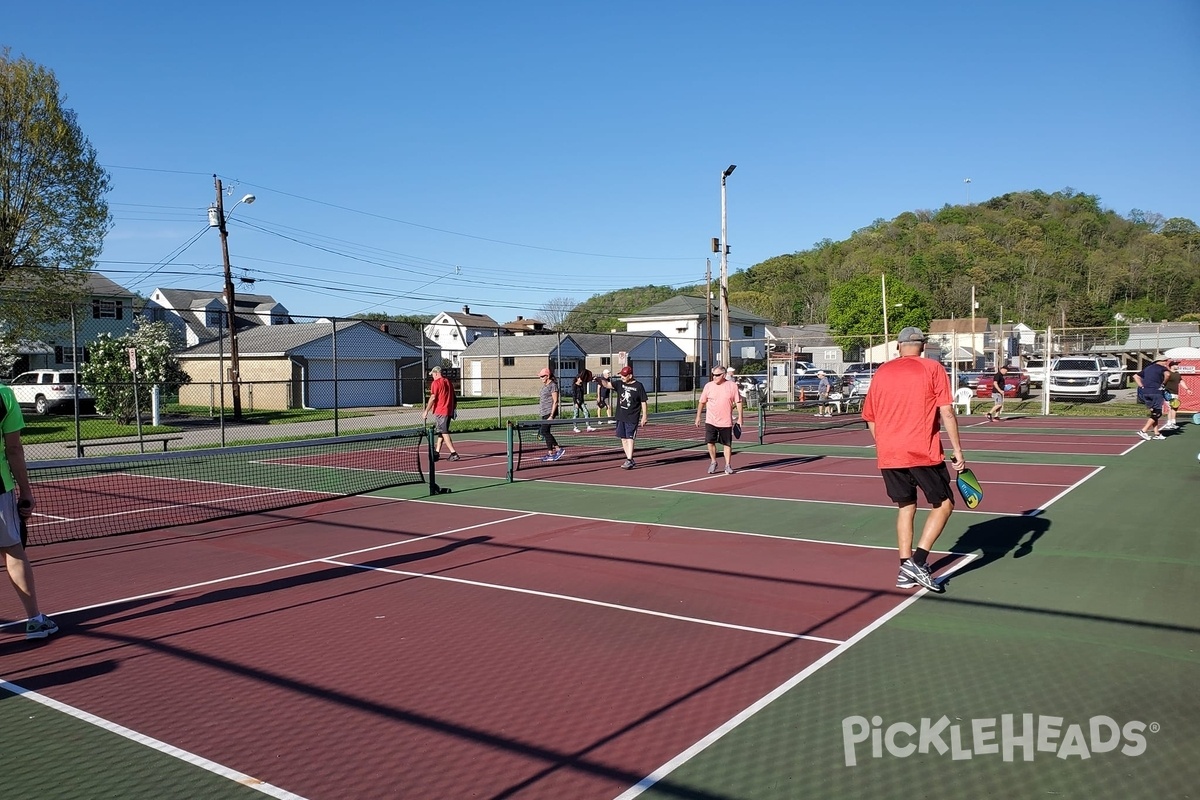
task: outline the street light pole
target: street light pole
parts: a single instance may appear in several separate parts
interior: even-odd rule
[[[883,342],[885,347],[884,356],[885,361],[890,360],[890,340],[888,328],[888,307],[886,291],[886,276],[881,273],[881,291],[883,315],[883,326],[884,338]],[[874,361],[871,357],[868,361]]]
[[[221,242],[224,272],[225,296],[227,311],[227,324],[230,335],[230,379],[234,421],[241,421],[242,415],[241,408],[239,360],[236,331],[235,293],[233,284],[227,239],[228,235],[226,223],[227,219],[223,205],[223,188],[221,180],[214,175],[216,194],[215,208],[210,209],[210,225],[218,228]],[[252,204],[256,199],[254,195],[248,193],[230,209],[230,213],[241,203]]]
[[[721,366],[727,368],[730,363],[730,329],[728,291],[728,262],[727,257],[730,249],[727,243],[726,182],[737,166],[732,164],[721,173],[721,213],[720,268],[720,308]]]

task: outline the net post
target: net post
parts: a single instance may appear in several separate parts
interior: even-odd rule
[[[507,457],[506,470],[506,482],[511,483],[514,481],[514,422],[510,419],[506,424]]]
[[[424,428],[429,465],[429,496],[440,494],[440,490],[436,482],[435,440],[434,429],[431,425]]]
[[[760,445],[764,444],[765,434],[765,423],[766,403],[764,402],[759,404],[757,411],[758,421],[758,444]]]

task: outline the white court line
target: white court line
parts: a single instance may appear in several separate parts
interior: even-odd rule
[[[47,696],[0,679],[0,687],[12,693],[142,745],[272,797],[288,800],[305,800],[302,796],[273,785],[195,754],[51,698]]]
[[[345,552],[276,566],[174,587],[70,609],[53,612],[51,616],[71,614],[132,602],[258,576],[321,563],[327,560],[345,558],[386,549],[405,546],[426,540],[469,531],[489,526],[536,516],[536,512],[524,512],[512,517],[484,522],[405,540]],[[0,629],[25,623],[23,621],[0,624]],[[393,502],[406,502],[401,499]]]
[[[890,611],[880,617],[836,648],[787,680],[683,751],[656,769],[620,795],[614,800],[631,800],[638,797],[664,778],[714,744],[763,709],[848,650],[927,593],[927,589],[921,588]],[[971,553],[943,573],[942,579],[948,578],[951,574],[979,556]]]
[[[1024,516],[1035,516],[1039,515],[1056,502],[1062,498],[1086,481],[1098,474],[1105,467],[1096,467],[1091,472],[1084,476],[1038,508],[1029,512]]]
[[[828,638],[722,622],[714,620],[675,614],[557,593],[478,581],[442,575],[378,567],[325,558],[326,563],[409,577],[420,578],[560,600],[633,613],[752,633],[759,633],[778,637],[840,645],[843,641]]]
[[[793,503],[816,504],[888,509],[895,510],[895,504],[841,501],[804,498],[788,498],[770,495],[737,494],[720,495],[726,498],[735,498]],[[552,483],[574,487],[590,487],[600,489],[619,489],[623,491],[663,491],[687,494],[699,494],[710,496],[714,493],[705,491],[675,489],[663,487],[628,486],[609,484],[599,484],[543,478],[526,480]],[[1022,516],[1022,512],[1001,512],[982,510],[958,509],[956,506],[954,514],[978,514],[992,516]],[[826,542],[830,544],[841,544],[836,542]],[[422,502],[420,498],[414,502]]]
[[[314,491],[303,489],[278,489],[244,495],[223,497],[204,501],[143,507],[121,511],[72,518],[56,516],[53,522],[37,522],[33,527],[53,525],[58,523],[87,521],[150,513],[182,508],[218,505],[261,497],[281,496],[290,494],[317,495],[328,495],[332,493]],[[333,496],[342,496],[333,492]]]

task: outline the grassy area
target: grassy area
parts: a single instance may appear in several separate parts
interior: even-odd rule
[[[293,409],[271,410],[249,410],[243,409],[242,422],[248,424],[279,424],[330,420],[335,417],[332,409]],[[201,420],[217,420],[216,411],[206,406],[188,406],[172,404],[165,407],[165,413],[190,417]],[[367,412],[357,411],[350,411],[343,409],[338,414],[339,420],[365,416]],[[227,424],[232,420],[232,411],[227,409],[225,416]]]
[[[70,416],[48,417],[29,416],[25,418],[26,426],[22,433],[22,441],[27,444],[33,444],[51,442],[73,442],[76,438],[74,418]],[[135,436],[139,433],[136,425],[122,425],[109,418],[86,417],[80,419],[80,440],[88,440]],[[155,426],[143,423],[142,430],[143,435],[153,435],[181,432],[181,427],[166,425]]]

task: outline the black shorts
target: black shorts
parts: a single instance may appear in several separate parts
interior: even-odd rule
[[[1148,410],[1148,416],[1152,419],[1156,421],[1161,418],[1162,413],[1163,397],[1161,392],[1147,392],[1143,390],[1143,401]]]
[[[733,438],[733,427],[718,427],[706,422],[705,427],[705,444],[720,444],[724,446],[732,446]]]
[[[934,507],[940,506],[947,498],[953,503],[951,482],[948,468],[944,462],[940,465],[887,469],[881,469],[888,496],[899,505],[911,505],[917,501],[916,489],[920,487],[930,505]]]

